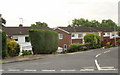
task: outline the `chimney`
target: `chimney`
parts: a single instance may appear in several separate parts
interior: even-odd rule
[[[19,27],[23,27],[22,23],[21,25],[20,23]]]

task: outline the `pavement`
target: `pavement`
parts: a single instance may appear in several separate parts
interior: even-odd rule
[[[42,56],[44,55],[29,56],[19,57],[17,58],[16,56],[16,60],[14,57],[15,62],[14,63],[10,63],[2,64],[2,69],[0,71],[2,71],[4,73],[35,73],[57,73],[55,72],[59,73],[74,72],[74,73],[85,72],[103,72],[101,73],[105,72],[116,73],[118,68],[118,47],[113,47],[115,48],[101,49],[97,49],[80,52],[78,52],[63,54],[52,55],[48,55]],[[8,60],[12,61],[10,60],[14,58],[9,59],[11,58],[3,60],[10,61]],[[34,60],[35,61],[30,61],[30,60]],[[19,58],[19,62],[18,60]],[[17,59],[17,63],[16,61]]]
[[[42,55],[33,55],[19,56],[13,57],[9,57],[5,59],[2,59],[2,61],[0,61],[0,63],[4,64],[11,63],[19,62],[28,61],[36,60],[41,59],[45,57],[52,56],[56,54],[50,54],[44,55],[46,54]]]

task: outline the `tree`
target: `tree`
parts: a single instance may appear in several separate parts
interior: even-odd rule
[[[94,48],[101,47],[101,40],[99,35],[98,34],[90,33],[88,34],[86,34],[84,38],[85,43],[90,43],[93,49]]]
[[[0,14],[0,25],[6,24],[6,21],[3,17],[2,19],[2,14]]]
[[[86,27],[99,27],[100,23],[99,22],[95,20],[89,21],[88,19],[80,18],[81,19],[76,19],[72,20],[72,25],[70,26],[75,27],[76,26],[77,27],[81,26]]]
[[[117,28],[117,24],[110,19],[106,20],[102,20],[100,27],[104,27],[115,28],[113,27]]]
[[[81,26],[86,27],[105,27],[114,28],[115,27],[116,29],[120,29],[116,26],[118,25],[110,19],[106,20],[102,20],[102,22],[101,23],[96,20],[93,20],[89,21],[88,19],[80,18],[81,19],[76,19],[72,20],[72,22],[71,26],[73,27],[77,27]]]
[[[100,23],[98,21],[94,20],[91,21],[91,26],[89,27],[100,27]]]
[[[44,23],[40,22],[36,22],[36,24],[31,24],[31,27],[47,27],[49,25],[47,23],[43,22]]]

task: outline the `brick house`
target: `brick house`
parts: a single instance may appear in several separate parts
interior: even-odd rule
[[[67,48],[68,48],[70,44],[75,43],[84,43],[84,36],[88,33],[94,33],[99,34],[100,37],[101,35],[101,42],[103,46],[105,46],[107,42],[111,42],[111,44],[113,44],[116,38],[116,41],[119,39],[120,39],[119,35],[118,37],[118,33],[116,30],[116,33],[113,29],[109,28],[99,28],[95,27],[97,28],[93,27],[58,27],[54,30],[57,32],[58,32],[59,36],[59,47],[61,47],[65,50],[67,50]],[[116,37],[115,36],[116,34]]]

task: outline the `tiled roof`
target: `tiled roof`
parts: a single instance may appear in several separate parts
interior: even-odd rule
[[[109,28],[104,28],[92,27],[57,27],[64,30],[68,32],[110,32],[115,31],[113,29]]]
[[[53,30],[51,28],[47,27],[4,27],[1,29],[5,31],[7,35],[28,35],[30,33],[28,31],[31,29],[42,29]]]

